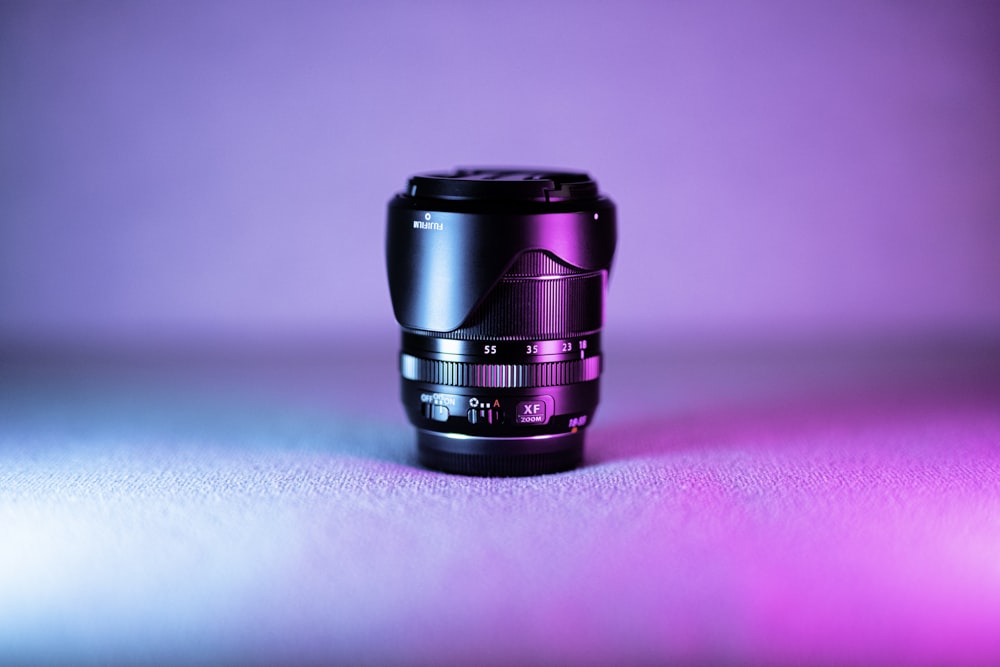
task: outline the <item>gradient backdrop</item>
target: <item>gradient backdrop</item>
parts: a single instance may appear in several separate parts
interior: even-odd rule
[[[25,664],[909,664],[1000,665],[1000,2],[945,2],[36,2],[0,0],[0,663]],[[470,479],[420,469],[399,401],[395,338],[383,258],[385,203],[411,173],[472,163],[545,165],[589,169],[619,204],[620,247],[611,281],[600,413],[588,433],[586,466],[566,474],[520,479]]]
[[[564,166],[589,170],[620,205],[621,239],[608,310],[609,334],[725,338],[931,335],[990,336],[1000,330],[1000,5],[989,2],[684,3],[668,2],[14,2],[0,1],[0,339],[105,339],[249,336],[351,336],[393,332],[383,260],[384,204],[412,172],[472,163]]]

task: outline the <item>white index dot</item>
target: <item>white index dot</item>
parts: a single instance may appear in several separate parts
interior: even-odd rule
[[[599,215],[598,213],[594,213],[594,220],[598,220],[599,219]]]
[[[429,221],[431,218],[431,214],[429,213],[425,213],[424,218]]]

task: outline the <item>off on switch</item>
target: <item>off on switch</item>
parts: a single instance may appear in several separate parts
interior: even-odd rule
[[[424,417],[433,421],[446,422],[449,418],[450,414],[448,408],[442,405],[437,405],[429,403],[424,403],[422,406],[422,412]]]

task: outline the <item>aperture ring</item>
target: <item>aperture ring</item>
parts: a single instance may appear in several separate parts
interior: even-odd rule
[[[403,353],[400,358],[402,377],[407,380],[463,387],[492,388],[528,388],[566,385],[594,380],[600,376],[600,355],[577,360],[521,364],[489,364],[443,361],[424,359]]]

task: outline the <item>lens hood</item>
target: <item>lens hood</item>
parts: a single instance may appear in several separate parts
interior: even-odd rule
[[[580,271],[610,270],[616,243],[615,205],[606,197],[598,196],[596,184],[586,174],[522,169],[460,169],[450,173],[421,174],[410,178],[407,190],[389,201],[386,252],[390,294],[396,319],[405,328],[446,333],[458,328],[521,254],[533,250],[543,250]]]

